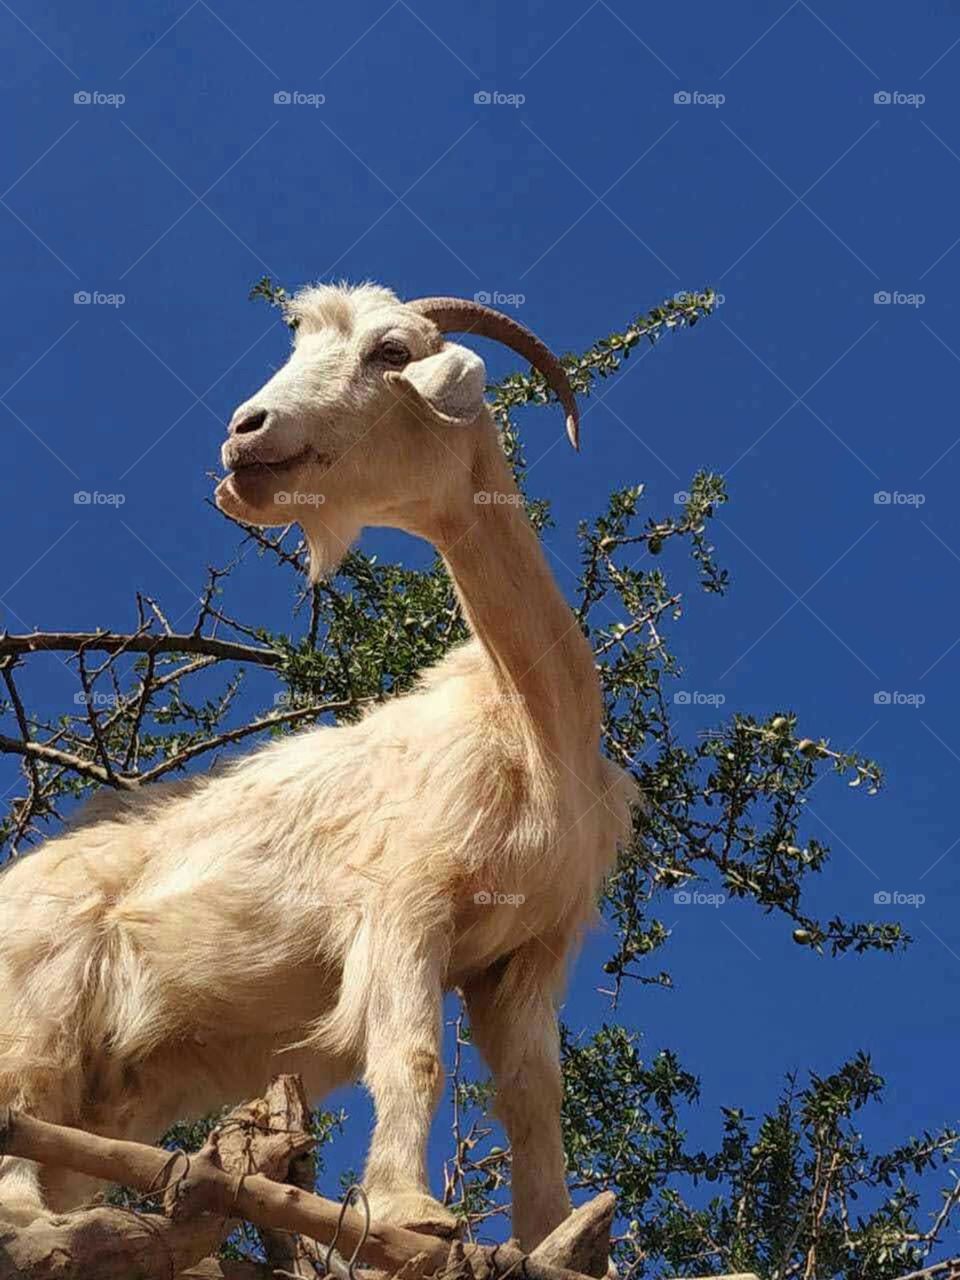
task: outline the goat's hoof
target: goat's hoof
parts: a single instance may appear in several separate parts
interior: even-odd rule
[[[383,1193],[372,1193],[369,1197],[371,1220],[374,1224],[386,1224],[397,1226],[446,1239],[451,1239],[457,1234],[459,1220],[431,1196],[415,1192],[395,1194]]]

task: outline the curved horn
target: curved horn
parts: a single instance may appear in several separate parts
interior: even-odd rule
[[[567,434],[574,448],[579,450],[579,413],[574,393],[565,370],[557,357],[534,333],[509,316],[473,301],[450,297],[430,297],[410,301],[406,305],[435,323],[442,333],[474,333],[500,342],[521,355],[542,374],[565,410]]]

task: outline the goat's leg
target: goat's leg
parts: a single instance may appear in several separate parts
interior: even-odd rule
[[[3,1156],[0,1160],[0,1221],[24,1226],[40,1218],[49,1218],[60,1208],[48,1198],[47,1180],[48,1169],[34,1161],[19,1157]],[[28,1084],[3,1096],[2,1101],[11,1108],[53,1123],[71,1123],[71,1109],[67,1097],[70,1088],[64,1087],[62,1092],[50,1081]]]
[[[560,1114],[563,1088],[560,1064],[558,1028],[553,996],[558,976],[556,962],[535,953],[546,949],[538,942],[531,942],[502,965],[465,984],[464,991],[474,1043],[492,1071],[496,1091],[494,1112],[503,1123],[512,1148],[513,1233],[524,1250],[531,1251],[571,1212],[561,1131]]]
[[[378,947],[378,963],[370,967],[371,979],[367,1005],[365,1082],[375,1102],[376,1120],[364,1180],[373,1220],[419,1229],[442,1235],[452,1234],[457,1222],[430,1193],[426,1165],[426,1151],[432,1117],[443,1088],[443,1071],[441,1062],[444,943],[430,932],[403,942],[393,933],[388,946]]]
[[[171,1110],[163,1095],[172,1093],[165,1076],[148,1079],[142,1096],[120,1094],[104,1097],[93,1110],[80,1106],[77,1097],[83,1093],[84,1079],[68,1074],[59,1088],[48,1081],[45,1086],[22,1090],[12,1096],[10,1107],[51,1123],[64,1124],[103,1136],[153,1143],[178,1113]],[[0,1163],[0,1220],[25,1225],[38,1219],[54,1217],[100,1200],[108,1189],[108,1183],[85,1174],[16,1157],[4,1157]]]
[[[40,1166],[34,1162],[18,1158],[4,1157],[0,1166],[0,1223],[12,1223],[19,1226],[24,1226],[49,1213],[45,1203],[40,1180]]]
[[[70,1170],[39,1165],[33,1161],[12,1157],[5,1157],[0,1168],[0,1221],[25,1226],[41,1218],[47,1219],[76,1208],[102,1194],[107,1185],[95,1178]]]

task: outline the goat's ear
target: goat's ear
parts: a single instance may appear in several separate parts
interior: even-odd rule
[[[433,416],[445,422],[460,424],[470,423],[477,417],[483,405],[486,382],[486,370],[483,360],[473,352],[457,344],[445,344],[439,353],[412,362],[401,372],[387,373],[387,380],[397,392],[405,397],[412,396],[430,409]]]

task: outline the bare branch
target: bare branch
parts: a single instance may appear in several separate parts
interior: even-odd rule
[[[146,633],[120,634],[107,631],[97,632],[36,632],[16,635],[0,634],[0,656],[45,651],[78,651],[85,649],[111,653],[127,652],[144,653],[177,653],[203,655],[238,662],[248,662],[267,667],[279,667],[285,657],[280,651],[261,646],[251,646],[212,637],[170,632],[160,635]]]
[[[305,719],[315,718],[323,713],[347,709],[374,700],[368,698],[354,700],[350,699],[298,708],[275,713],[193,744],[165,759],[160,764],[140,775],[138,783],[152,782],[170,772],[180,768],[186,763],[197,756],[281,724],[293,724]]]
[[[19,754],[25,757],[38,759],[69,768],[92,781],[124,790],[135,790],[139,784],[138,781],[119,775],[111,775],[103,767],[70,753],[42,744],[31,741],[19,741],[0,734],[0,751]]]

